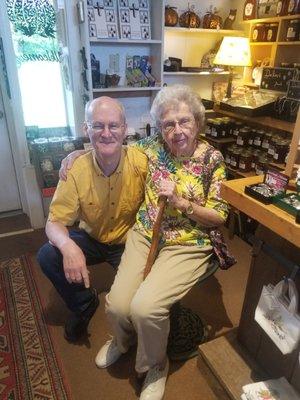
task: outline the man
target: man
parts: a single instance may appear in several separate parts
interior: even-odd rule
[[[136,213],[143,199],[145,178],[147,171],[147,159],[139,150],[122,146],[127,127],[123,105],[110,97],[100,97],[87,104],[84,127],[84,133],[89,136],[93,150],[78,158],[68,173],[68,179],[59,183],[50,206],[46,230],[49,242],[39,250],[38,260],[44,273],[50,280],[72,313],[65,325],[65,338],[70,341],[75,341],[85,334],[89,323],[99,304],[98,296],[96,290],[90,287],[89,275],[87,265],[106,261],[114,267],[118,266],[124,247],[127,231],[134,223]],[[66,226],[71,226],[79,218],[81,230],[69,232]]]

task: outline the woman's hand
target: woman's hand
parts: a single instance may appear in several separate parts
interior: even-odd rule
[[[164,179],[160,183],[160,188],[158,192],[159,197],[160,196],[165,196],[167,199],[169,204],[177,208],[182,199],[182,197],[178,195],[176,184],[173,181]]]
[[[78,157],[87,153],[87,150],[76,150],[70,153],[70,154],[61,161],[61,166],[59,172],[59,178],[64,181],[68,180],[67,179],[68,170],[72,168],[74,162]]]

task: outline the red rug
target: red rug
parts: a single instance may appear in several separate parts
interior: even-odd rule
[[[36,285],[34,281],[29,260],[24,256],[11,259],[0,261],[0,399],[11,400],[30,400],[34,399],[41,400],[71,400],[67,383],[64,376],[48,329],[44,319],[40,298]]]

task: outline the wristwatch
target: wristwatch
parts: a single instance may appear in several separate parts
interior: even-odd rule
[[[189,200],[189,203],[185,210],[185,212],[187,215],[191,215],[194,214],[194,210],[191,202]]]

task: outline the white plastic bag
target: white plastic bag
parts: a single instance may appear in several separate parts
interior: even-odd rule
[[[284,354],[290,353],[296,348],[300,338],[300,318],[297,313],[298,307],[298,293],[294,281],[290,279],[286,279],[279,282],[275,287],[271,284],[264,286],[255,313],[255,319],[257,322],[280,350]],[[289,297],[285,296],[288,290]]]

